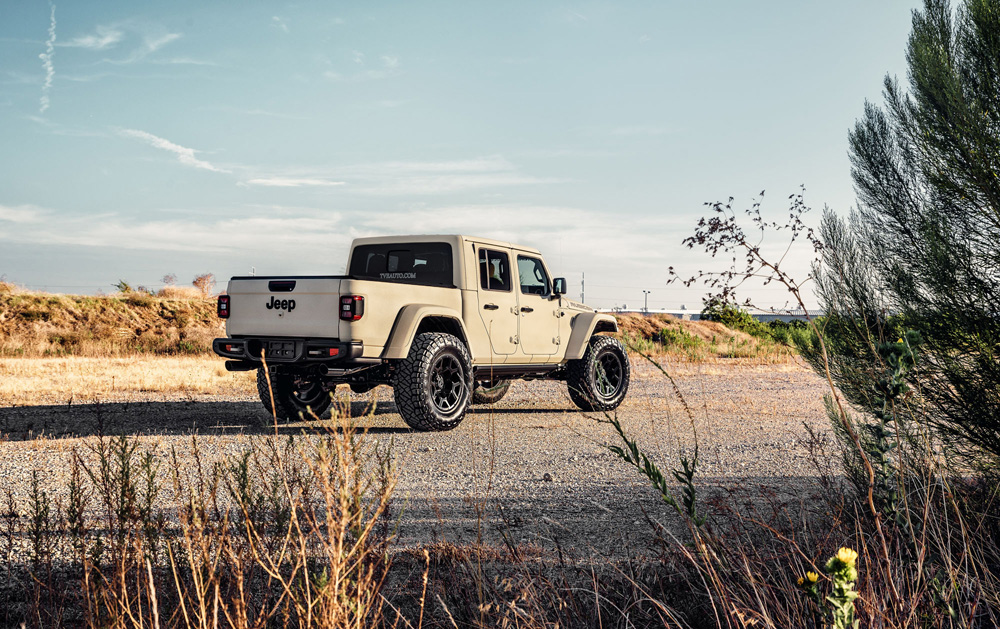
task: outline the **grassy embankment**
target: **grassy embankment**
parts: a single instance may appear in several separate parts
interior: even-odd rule
[[[26,291],[8,283],[0,283],[0,406],[79,401],[128,401],[149,393],[173,395],[247,395],[255,393],[252,378],[228,372],[210,350],[212,339],[223,334],[222,322],[216,317],[214,299],[193,288],[167,287],[156,296],[135,292],[96,296],[65,295]],[[631,314],[618,316],[622,337],[632,350],[682,363],[716,363],[750,365],[789,364],[796,359],[790,344],[754,329],[755,335],[712,321],[684,321],[665,315],[645,316]]]
[[[8,283],[0,283],[0,357],[19,357],[28,358],[70,356],[105,358],[146,354],[163,355],[210,355],[211,340],[222,333],[223,327],[216,317],[214,300],[191,288],[168,287],[155,296],[137,292],[97,296],[66,295],[24,291]],[[629,314],[618,316],[622,334],[630,347],[642,352],[658,355],[667,354],[679,360],[698,362],[720,359],[747,359],[752,362],[765,364],[787,362],[795,354],[789,345],[764,334],[752,334],[710,321],[682,321],[668,315],[645,316]]]
[[[252,381],[227,372],[210,351],[211,340],[223,332],[215,314],[215,301],[194,288],[166,287],[156,297],[140,292],[95,296],[65,295],[26,291],[0,281],[0,406],[28,404],[131,400],[151,392],[185,395],[250,393]]]
[[[95,296],[66,295],[24,291],[8,283],[0,283],[0,357],[27,357],[76,356],[105,358],[141,354],[176,355],[197,355],[210,351],[211,340],[221,331],[220,321],[216,318],[214,301],[193,288],[167,287],[156,296],[137,292]]]

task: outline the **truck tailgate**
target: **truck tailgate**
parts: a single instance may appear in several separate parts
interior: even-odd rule
[[[230,297],[230,316],[227,320],[227,333],[230,337],[247,336],[299,337],[322,338],[339,338],[339,298],[342,276],[298,276],[294,277],[235,277],[230,280],[228,290]]]

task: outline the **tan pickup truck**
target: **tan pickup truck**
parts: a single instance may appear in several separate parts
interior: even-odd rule
[[[383,384],[393,387],[396,405],[406,423],[417,430],[451,430],[461,422],[470,404],[495,402],[504,396],[513,379],[550,379],[566,381],[572,401],[583,410],[612,410],[621,403],[629,387],[630,366],[626,351],[618,339],[600,334],[617,332],[616,319],[566,298],[565,278],[552,278],[538,250],[487,239],[455,235],[362,238],[353,241],[346,276],[233,277],[218,303],[218,315],[226,320],[227,338],[214,339],[213,351],[226,359],[229,371],[257,370],[258,393],[269,412],[272,408],[272,392],[277,415],[286,419],[325,412],[331,404],[331,393],[338,384],[348,384],[354,392],[364,392]]]

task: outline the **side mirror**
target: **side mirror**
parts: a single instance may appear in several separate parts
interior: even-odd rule
[[[553,281],[553,293],[556,295],[565,295],[567,291],[566,290],[566,278],[555,278]]]

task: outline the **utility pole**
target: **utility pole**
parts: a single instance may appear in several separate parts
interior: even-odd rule
[[[644,296],[644,313],[648,314],[648,296],[652,291],[647,290],[643,290]]]
[[[585,272],[581,272],[581,303],[585,303]]]

